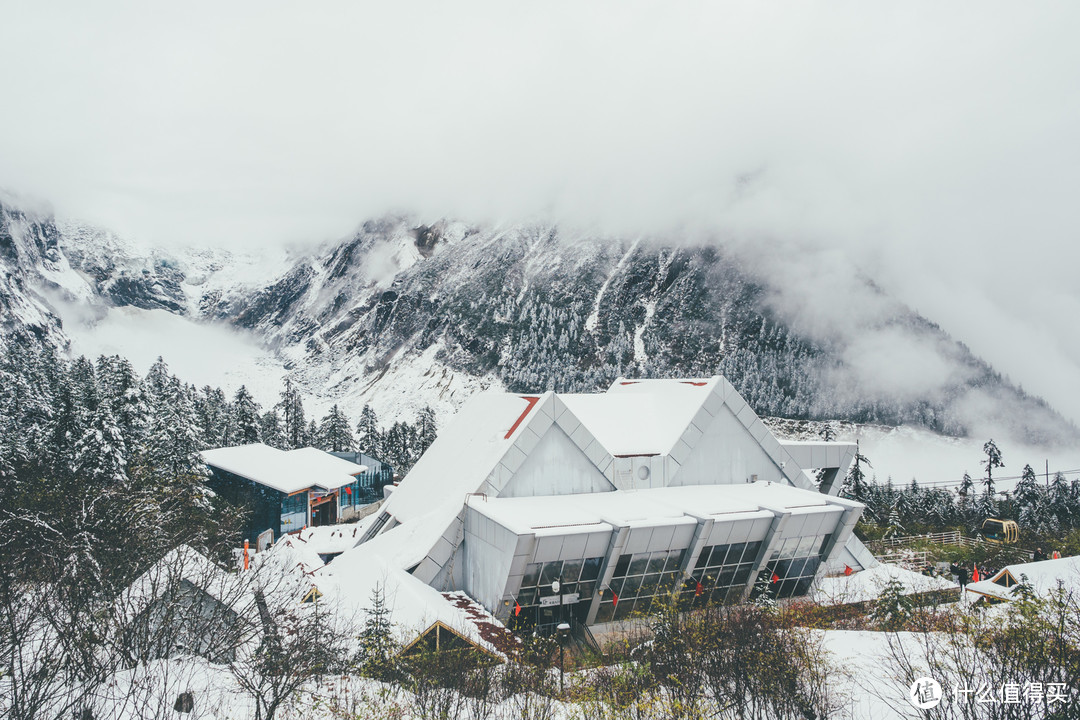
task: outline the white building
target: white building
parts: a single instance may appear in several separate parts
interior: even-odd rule
[[[877,563],[852,533],[863,505],[834,496],[855,452],[855,444],[831,442],[779,442],[724,377],[703,380],[617,380],[606,393],[519,395],[489,391],[470,399],[386,502],[355,546],[313,575],[320,590],[345,602],[358,575],[376,563],[383,575],[393,574],[395,584],[424,584],[442,593],[464,592],[502,622],[553,623],[563,614],[584,624],[597,625],[649,612],[654,599],[676,589],[688,604],[747,599],[760,575],[780,598],[805,595],[826,566],[857,571]],[[821,491],[803,469],[826,469]],[[351,597],[351,602],[362,608],[367,597]]]

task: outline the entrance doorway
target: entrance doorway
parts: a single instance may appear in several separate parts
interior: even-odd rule
[[[337,523],[338,495],[336,491],[313,500],[311,508],[311,522],[312,526],[321,526]]]

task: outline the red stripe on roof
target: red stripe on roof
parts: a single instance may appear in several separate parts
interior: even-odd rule
[[[527,406],[508,431],[504,437],[504,439],[509,439],[514,432],[533,408],[540,398],[537,396],[522,396],[522,398],[528,402]]]
[[[683,384],[687,384],[698,387],[702,387],[707,385],[706,381],[701,382],[687,381],[679,381]]]
[[[623,381],[625,382],[620,382],[620,385],[624,386],[628,385],[639,384],[640,381]]]

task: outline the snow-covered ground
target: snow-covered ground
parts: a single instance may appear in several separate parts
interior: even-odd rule
[[[197,321],[163,310],[145,310],[133,307],[109,308],[103,318],[96,320],[79,316],[76,308],[67,305],[61,315],[66,333],[72,339],[72,352],[94,358],[100,355],[118,354],[130,360],[139,374],[143,376],[160,355],[174,374],[184,381],[201,387],[207,385],[222,387],[230,397],[240,385],[245,385],[259,403],[266,407],[279,401],[285,370],[280,360],[245,333],[223,325]]]
[[[988,438],[951,438],[914,427],[885,428],[878,426],[865,426],[846,431],[842,430],[836,440],[859,441],[861,452],[868,457],[873,466],[866,473],[881,483],[891,477],[895,485],[906,485],[915,477],[923,485],[957,486],[966,471],[977,481],[983,474],[980,464],[986,457],[982,449]],[[995,470],[995,486],[998,491],[1012,490],[1025,464],[1030,464],[1043,483],[1046,464],[1048,460],[1051,478],[1057,470],[1065,471],[1070,480],[1080,476],[1080,447],[1055,448],[1035,447],[1012,440],[1005,436],[995,436],[994,441],[1002,452],[1005,467]]]
[[[929,577],[895,565],[881,563],[876,567],[855,573],[849,576],[827,577],[819,579],[809,596],[816,602],[823,605],[831,605],[863,602],[877,598],[887,583],[893,580],[899,581],[905,587],[905,594],[920,593],[958,588],[951,580],[939,577]]]

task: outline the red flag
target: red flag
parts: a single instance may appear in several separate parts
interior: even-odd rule
[[[519,616],[521,611],[521,607],[519,603],[520,602],[515,601],[515,613],[514,611],[515,616]]]
[[[844,572],[845,576],[849,576],[853,574],[853,570],[850,566],[846,565],[845,566],[845,570]]]
[[[348,485],[345,489],[347,494],[351,496],[352,491],[351,487],[348,487]]]
[[[696,586],[695,593],[695,597],[700,597],[703,591],[703,587],[702,585],[699,581]]]
[[[778,582],[780,579],[778,575],[774,572],[771,579],[771,582],[774,583]]]
[[[613,601],[613,607],[617,607],[618,601],[618,595],[612,591]]]
[[[977,565],[973,565],[974,568],[971,580],[973,582],[980,582],[980,575],[978,570]]]

